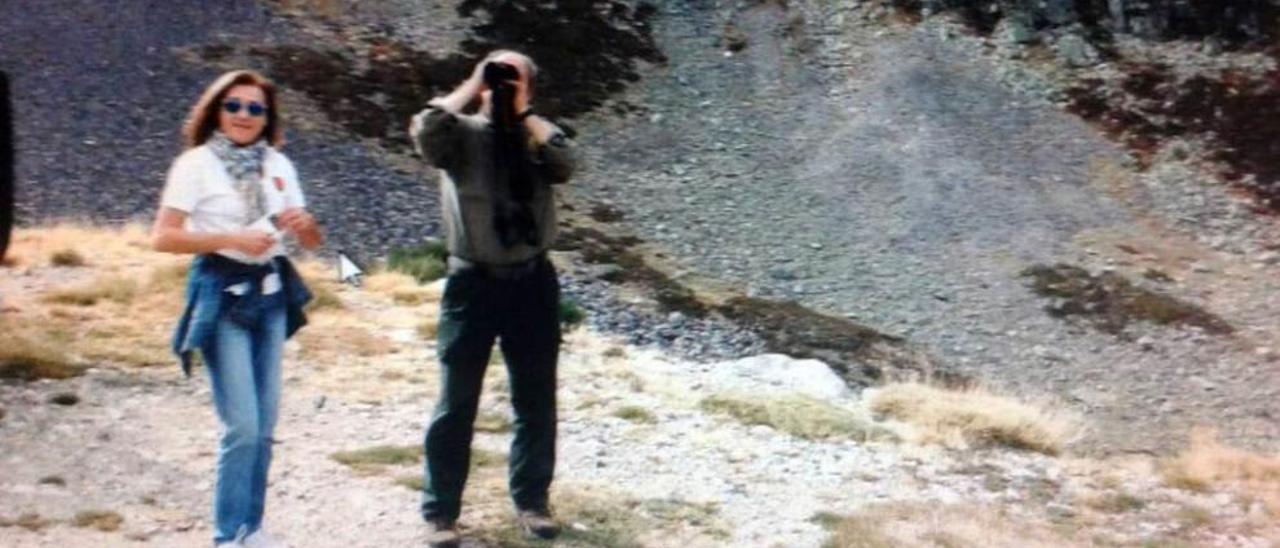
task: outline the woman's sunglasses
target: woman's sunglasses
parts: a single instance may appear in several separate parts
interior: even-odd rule
[[[260,103],[256,102],[248,102],[247,109],[247,114],[252,117],[259,117],[264,115],[267,111],[267,107]],[[238,99],[229,99],[223,103],[223,109],[230,114],[237,114],[242,108],[246,108]]]

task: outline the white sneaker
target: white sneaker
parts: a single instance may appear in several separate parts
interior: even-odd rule
[[[240,542],[236,541],[232,541],[228,542],[221,542],[216,544],[214,548],[243,548],[243,546]]]
[[[243,541],[243,548],[288,548],[285,543],[262,530],[259,530],[248,536]]]

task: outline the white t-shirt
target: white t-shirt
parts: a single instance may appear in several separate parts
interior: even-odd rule
[[[231,249],[217,251],[222,255],[243,262],[260,264],[286,252],[280,242],[283,237],[265,218],[245,224],[246,206],[233,185],[233,181],[222,163],[205,144],[187,150],[176,158],[169,171],[161,199],[161,206],[173,208],[187,213],[186,230],[199,233],[219,233],[234,232],[250,227],[272,233],[277,239],[277,244],[262,255],[252,257]],[[275,215],[288,208],[305,207],[305,198],[294,167],[286,156],[269,147],[263,160],[264,205],[267,215]]]

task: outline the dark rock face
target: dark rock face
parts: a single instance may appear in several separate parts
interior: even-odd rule
[[[1149,164],[1162,145],[1172,138],[1196,136],[1211,144],[1209,157],[1221,164],[1221,175],[1228,181],[1240,184],[1260,197],[1264,206],[1273,211],[1280,211],[1280,164],[1275,159],[1280,156],[1280,69],[1257,75],[1227,69],[1218,74],[1179,79],[1170,66],[1158,64],[1123,63],[1125,75],[1117,89],[1108,87],[1099,79],[1086,79],[1068,91],[1068,110],[1098,125],[1110,136],[1128,146],[1144,166]]]
[[[1122,32],[1153,39],[1201,38],[1214,37],[1235,45],[1261,41],[1277,35],[1276,21],[1280,8],[1275,0],[1240,0],[1224,1],[1202,0],[891,0],[896,5],[906,10],[935,12],[949,11],[959,13],[979,32],[990,33],[1001,19],[1012,17],[1028,20],[1038,28],[1059,27],[1079,23],[1102,32]]]
[[[1220,1],[1196,0],[1109,0],[1106,12],[1114,29],[1150,38],[1194,38],[1214,36],[1235,43],[1259,40],[1275,36],[1277,5],[1269,0],[1242,0]]]
[[[420,110],[429,98],[446,93],[467,77],[476,62],[495,49],[514,48],[535,58],[540,66],[538,79],[539,113],[557,119],[575,117],[604,105],[607,99],[639,79],[637,62],[664,63],[665,59],[650,35],[649,21],[657,11],[653,4],[575,0],[546,4],[527,0],[501,1],[467,0],[458,5],[457,13],[473,22],[473,36],[461,44],[462,52],[439,58],[398,40],[372,39],[362,60],[352,51],[320,50],[301,45],[253,46],[250,53],[267,60],[276,79],[313,97],[329,116],[356,134],[381,140],[385,145],[407,151],[409,145],[404,128],[405,120]],[[206,58],[221,54],[220,45],[202,51]]]

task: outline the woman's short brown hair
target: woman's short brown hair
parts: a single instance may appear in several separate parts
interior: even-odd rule
[[[277,89],[274,83],[258,72],[250,70],[235,70],[223,74],[208,86],[191,109],[182,131],[185,142],[188,148],[202,145],[218,127],[218,114],[227,93],[232,87],[239,85],[249,85],[259,87],[263,92],[267,103],[266,122],[262,134],[271,146],[279,148],[284,142],[283,129],[277,101]]]

